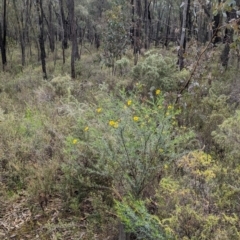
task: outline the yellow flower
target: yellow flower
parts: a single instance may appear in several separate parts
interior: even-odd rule
[[[102,108],[97,108],[96,112],[97,110],[97,113],[101,113],[102,112]]]
[[[134,116],[133,119],[135,121],[139,121],[139,117],[138,116]]]
[[[157,94],[155,95],[159,95],[161,92],[160,88],[159,90],[158,88],[155,93]]]
[[[173,107],[174,106],[170,105],[168,107],[169,110],[173,109]]]
[[[73,139],[72,143],[75,144],[79,141],[77,139]]]
[[[116,121],[110,120],[109,123],[110,126],[116,128],[118,128],[118,122]]]
[[[163,153],[164,151],[161,147],[159,150],[160,153]]]
[[[127,103],[128,107],[129,106],[132,104],[132,100],[128,100]]]
[[[164,164],[164,169],[168,170],[166,169],[168,169],[168,165],[166,164]]]
[[[114,126],[115,122],[112,120],[110,120],[109,123],[110,126]]]
[[[88,131],[89,129],[89,127],[87,125],[84,129],[84,131]]]

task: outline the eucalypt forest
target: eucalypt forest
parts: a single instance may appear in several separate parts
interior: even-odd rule
[[[240,0],[218,0],[128,0],[1,0],[0,5],[0,49],[1,53],[0,74],[0,239],[84,240],[213,240],[240,240],[240,149],[240,86],[239,75],[240,53]]]

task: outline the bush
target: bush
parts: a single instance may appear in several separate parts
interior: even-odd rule
[[[99,189],[109,189],[112,185],[123,194],[129,193],[137,198],[145,195],[148,189],[153,189],[154,184],[158,184],[159,178],[164,167],[164,165],[174,159],[187,149],[187,142],[194,135],[183,129],[178,129],[175,117],[178,113],[172,105],[164,106],[164,99],[160,90],[156,90],[155,96],[152,100],[145,102],[141,102],[138,92],[128,97],[125,92],[119,92],[119,98],[103,92],[98,96],[98,105],[82,105],[82,113],[75,130],[75,136],[68,136],[66,143],[66,153],[71,162],[68,166],[74,174],[79,186],[86,186],[90,178],[93,190],[93,184]]]
[[[178,84],[186,78],[190,73],[186,70],[179,72],[176,66],[176,59],[160,55],[161,54],[152,54],[147,57],[143,62],[137,64],[132,70],[132,75],[135,80],[140,81],[144,84],[149,88],[153,86],[156,88],[160,88],[163,91],[173,91],[177,90]]]

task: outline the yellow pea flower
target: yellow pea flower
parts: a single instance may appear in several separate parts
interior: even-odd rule
[[[134,116],[133,119],[135,121],[139,121],[139,117],[138,116]]]
[[[89,127],[87,125],[84,129],[85,132],[89,130]]]
[[[161,92],[160,88],[159,90],[158,88],[155,93],[157,94],[155,95],[159,95]]]
[[[128,107],[129,106],[132,104],[132,100],[128,100],[127,103]]]
[[[115,122],[112,120],[110,120],[109,123],[110,126],[114,126]]]
[[[102,112],[102,108],[97,108],[96,112],[97,110],[97,113],[101,113]]]
[[[77,139],[73,139],[72,143],[75,144],[79,141]]]
[[[117,122],[119,121],[116,121],[110,120],[109,123],[110,126],[116,128],[118,128],[119,123]]]

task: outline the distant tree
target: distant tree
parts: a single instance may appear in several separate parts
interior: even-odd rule
[[[30,2],[29,0],[18,2],[18,4],[16,0],[13,0],[13,6],[17,23],[17,29],[19,37],[21,50],[21,58],[22,66],[24,66],[26,61],[26,56],[25,52],[26,46],[26,41],[27,35],[30,19]]]

